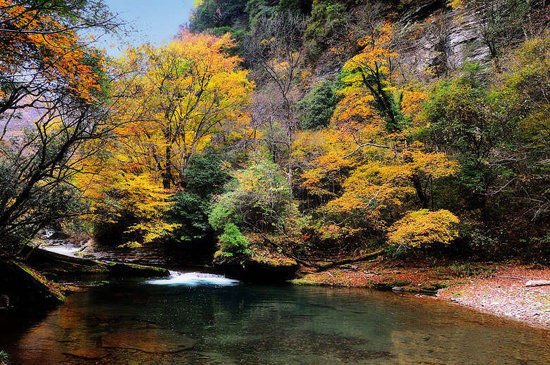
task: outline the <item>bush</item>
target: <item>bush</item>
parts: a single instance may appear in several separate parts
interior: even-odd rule
[[[422,209],[408,214],[400,220],[393,224],[389,231],[388,235],[389,243],[393,245],[403,245],[415,248],[432,245],[437,243],[448,244],[458,237],[458,225],[461,220],[448,210],[441,210],[433,212],[426,209]]]
[[[208,235],[212,233],[212,228],[207,219],[211,209],[211,203],[210,201],[212,194],[217,194],[221,192],[225,183],[229,180],[229,175],[223,171],[221,161],[213,152],[193,156],[190,160],[184,176],[184,185],[185,190],[176,193],[172,200],[172,205],[168,215],[170,221],[179,225],[173,234],[176,239],[183,242],[190,242],[205,239]]]
[[[222,192],[224,184],[228,181],[230,177],[222,168],[222,162],[220,158],[213,153],[204,153],[206,154],[195,155],[190,158],[187,169],[185,171],[184,178],[185,190],[202,198],[210,197],[213,194],[217,194]]]
[[[183,191],[176,194],[173,198],[173,204],[170,211],[170,220],[182,226],[174,232],[177,240],[184,242],[189,242],[205,238],[211,230],[211,228],[208,222],[209,202],[202,199],[194,194]]]
[[[290,190],[286,178],[275,163],[266,158],[257,158],[248,168],[238,171],[234,174],[235,179],[226,185],[226,192],[218,197],[209,216],[209,221],[214,229],[219,230],[229,223],[235,224],[242,229],[252,232],[262,232],[275,231],[281,229],[287,216],[289,215],[291,207],[290,202]]]
[[[337,84],[331,81],[323,81],[318,84],[298,103],[298,107],[301,113],[300,124],[302,129],[319,129],[328,126],[335,108],[338,102],[338,98],[335,91]]]
[[[224,228],[223,234],[219,238],[219,250],[216,254],[216,257],[231,257],[243,255],[250,255],[249,243],[245,236],[243,235],[235,224],[229,223]]]

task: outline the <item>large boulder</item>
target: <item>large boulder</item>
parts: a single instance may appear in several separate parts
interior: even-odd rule
[[[230,276],[249,281],[272,282],[284,282],[295,277],[299,267],[298,263],[293,259],[272,250],[254,245],[251,248],[251,255],[245,256],[237,256],[229,258],[216,258],[213,265],[220,271]]]
[[[62,291],[63,287],[50,281],[33,269],[21,262],[12,260],[0,261],[0,297],[2,297],[2,305],[8,309],[24,310],[25,309],[39,310],[49,308],[59,304],[63,302],[65,298]]]
[[[35,249],[29,256],[28,261],[30,266],[34,267],[45,275],[52,278],[59,279],[70,277],[102,276],[125,277],[137,277],[141,278],[158,277],[165,277],[170,275],[169,271],[163,268],[158,267],[118,262],[104,262],[96,260],[76,257],[67,256],[40,249]]]

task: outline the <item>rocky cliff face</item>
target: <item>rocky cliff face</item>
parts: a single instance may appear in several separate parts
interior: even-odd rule
[[[490,58],[490,50],[483,38],[483,22],[479,13],[470,8],[459,10],[454,10],[445,6],[441,7],[431,6],[430,11],[424,19],[417,19],[409,15],[404,17],[398,24],[399,34],[398,32],[397,48],[400,55],[400,61],[410,69],[422,73],[429,71],[438,74],[443,74],[461,67],[465,61],[488,62]]]
[[[502,53],[509,48],[522,41],[526,35],[540,33],[542,29],[546,29],[548,5],[544,2],[536,1],[523,1],[509,2],[497,0],[478,1],[464,1],[462,6],[455,8],[450,6],[448,0],[370,1],[359,2],[340,15],[345,18],[338,23],[338,29],[329,30],[330,36],[320,41],[327,44],[327,49],[322,55],[306,62],[315,65],[317,80],[337,75],[343,63],[359,50],[353,46],[353,38],[368,35],[369,30],[376,21],[391,20],[395,26],[395,48],[399,55],[400,72],[406,72],[405,79],[430,78],[447,75],[460,68],[467,61],[486,63],[492,62],[497,42]],[[335,23],[321,22],[313,23],[315,29],[324,29]],[[312,27],[312,19],[307,27]]]

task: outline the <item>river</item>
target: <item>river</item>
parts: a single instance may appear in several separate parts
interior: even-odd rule
[[[183,274],[174,273],[169,279],[107,282],[86,286],[80,291],[69,296],[65,304],[41,317],[0,317],[0,349],[6,350],[14,364],[29,365],[73,364],[332,364],[550,364],[550,331],[533,328],[424,297],[403,296],[360,289],[340,289],[317,287],[273,286],[250,285],[212,275],[191,273]]]

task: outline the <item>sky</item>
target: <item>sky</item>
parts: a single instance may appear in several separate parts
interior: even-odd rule
[[[107,50],[109,55],[116,56],[129,45],[136,46],[147,42],[156,45],[160,45],[168,43],[177,33],[180,25],[186,23],[189,19],[194,0],[105,0],[105,2],[112,12],[119,15],[120,19],[128,24],[129,33],[123,37],[104,37],[99,40],[99,45]]]

